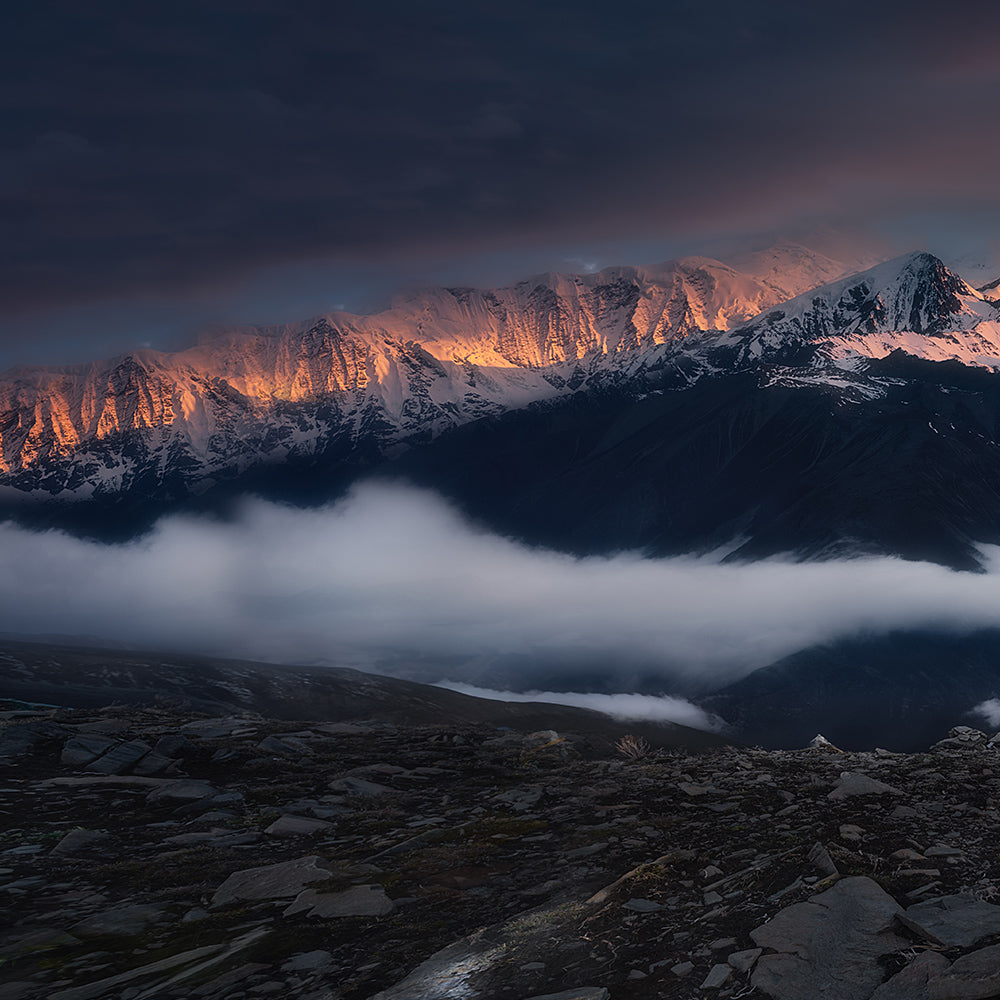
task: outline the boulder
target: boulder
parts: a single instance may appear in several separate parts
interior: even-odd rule
[[[166,801],[189,802],[212,798],[219,794],[213,786],[203,781],[179,779],[154,788],[147,796],[147,802],[154,803]]]
[[[928,981],[928,1000],[984,1000],[1000,996],[1000,945],[994,945],[958,958],[950,968]]]
[[[772,949],[778,954],[766,954],[759,959],[751,980],[753,985],[776,1000],[813,1000],[822,994],[842,1000],[866,1000],[883,981],[878,958],[906,946],[905,939],[887,930],[901,907],[877,883],[866,877],[850,877],[842,880],[825,892],[779,911],[771,921],[753,930],[750,935],[758,946]]]
[[[311,835],[334,829],[334,824],[323,820],[291,815],[283,815],[264,830],[269,835],[286,837]]]
[[[936,952],[926,951],[921,953],[903,969],[878,988],[872,996],[870,1000],[929,1000],[930,995],[928,985],[931,980],[949,968],[950,964],[947,958]]]
[[[321,893],[308,889],[300,893],[289,907],[284,910],[284,915],[289,916],[305,912],[309,916],[324,918],[359,916],[384,916],[395,910],[395,905],[380,884],[356,886],[336,893]]]
[[[113,839],[107,832],[79,829],[70,831],[53,847],[52,853],[58,855],[72,855],[101,849],[108,846]]]
[[[317,856],[307,856],[298,859],[236,872],[230,875],[215,892],[212,899],[212,906],[220,906],[239,900],[291,899],[299,894],[308,884],[329,879],[333,873],[323,866],[323,860]]]
[[[899,921],[910,930],[934,944],[944,947],[970,947],[987,938],[1000,933],[1000,907],[978,900],[969,894],[955,894],[924,901],[909,907],[898,915]]]
[[[137,740],[119,743],[112,747],[100,756],[85,765],[85,769],[101,774],[110,775],[120,775],[131,771],[152,749],[150,745],[142,741]]]
[[[106,736],[98,735],[77,735],[67,741],[61,753],[61,762],[72,767],[87,765],[114,746],[117,741]]]

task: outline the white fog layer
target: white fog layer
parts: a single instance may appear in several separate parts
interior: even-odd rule
[[[424,679],[483,682],[485,678],[457,675],[453,663],[505,656],[614,666],[636,662],[677,682],[730,680],[809,645],[865,631],[924,626],[964,629],[1000,625],[1000,561],[991,549],[992,570],[983,574],[960,573],[936,565],[883,558],[815,563],[775,560],[732,565],[691,557],[648,559],[636,554],[581,558],[529,547],[478,529],[437,496],[404,486],[366,483],[336,505],[307,511],[250,499],[232,522],[170,517],[142,540],[110,547],[54,531],[39,533],[0,524],[0,632],[95,635],[156,649],[178,649],[277,661],[375,667],[386,662],[418,662]],[[450,668],[434,670],[438,658]]]

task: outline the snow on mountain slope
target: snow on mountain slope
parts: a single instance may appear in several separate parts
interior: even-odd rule
[[[138,468],[193,465],[201,476],[226,468],[239,470],[260,459],[316,452],[335,434],[356,439],[368,434],[388,444],[573,391],[596,373],[631,363],[641,350],[674,343],[701,331],[727,328],[776,303],[773,291],[723,264],[704,258],[687,258],[652,269],[611,268],[594,275],[548,274],[497,290],[429,289],[401,297],[389,311],[369,316],[335,313],[296,325],[231,331],[175,355],[145,349],[99,363],[62,368],[12,369],[0,379],[0,468],[8,483],[27,486],[37,477],[24,472],[63,466],[63,474],[46,475],[46,492],[122,490]],[[131,459],[110,442],[130,438]]]
[[[878,258],[854,254],[849,262],[833,258],[794,242],[782,241],[768,248],[738,255],[730,259],[732,266],[770,288],[778,297],[780,301],[785,301],[877,263]]]
[[[928,254],[911,254],[779,303],[777,291],[757,278],[709,258],[684,258],[650,268],[615,267],[590,275],[545,274],[496,291],[462,288],[424,290],[403,296],[388,311],[364,317],[338,312],[299,324],[229,331],[177,354],[141,350],[108,361],[62,368],[12,369],[0,377],[0,485],[30,494],[73,499],[135,491],[155,495],[168,480],[194,490],[262,464],[362,449],[372,456],[435,436],[450,427],[594,387],[629,387],[640,395],[671,371],[677,388],[707,376],[761,367],[762,385],[825,382],[844,396],[870,398],[881,390],[864,372],[864,359],[881,357],[898,348],[924,358],[1000,368],[1000,309]],[[770,260],[791,259],[788,282],[796,286],[835,264],[789,247],[775,249]]]
[[[794,351],[807,344],[815,349],[815,366],[833,360],[850,369],[859,358],[882,358],[896,349],[932,361],[957,360],[964,364],[990,368],[1000,367],[1000,308],[945,267],[939,259],[925,252],[905,255],[794,298],[778,308],[762,314],[732,336],[741,346],[740,355],[743,362]]]
[[[994,280],[978,288],[978,291],[988,298],[995,299],[1000,295],[1000,276]]]

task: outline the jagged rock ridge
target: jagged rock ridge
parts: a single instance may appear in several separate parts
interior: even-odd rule
[[[0,380],[0,473],[10,486],[83,497],[127,490],[144,474],[162,477],[175,470],[193,481],[216,474],[238,472],[253,463],[320,451],[339,436],[351,443],[367,435],[384,444],[434,434],[452,425],[574,391],[597,373],[616,369],[637,354],[705,330],[727,329],[778,300],[773,289],[714,260],[689,257],[655,269],[611,268],[594,275],[543,275],[500,290],[435,289],[401,298],[390,311],[369,317],[337,313],[296,325],[232,331],[174,355],[145,349],[104,362],[58,369],[13,369]]]

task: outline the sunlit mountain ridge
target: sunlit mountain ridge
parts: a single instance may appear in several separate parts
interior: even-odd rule
[[[389,311],[370,316],[334,313],[286,326],[232,330],[176,354],[143,349],[104,361],[60,368],[16,368],[0,377],[0,471],[11,486],[82,497],[128,488],[141,466],[167,470],[183,462],[205,474],[242,469],[256,461],[321,450],[331,436],[345,433],[354,439],[371,432],[381,441],[399,441],[573,391],[655,349],[673,346],[705,331],[730,329],[783,300],[775,286],[712,259],[691,257],[652,268],[618,267],[587,275],[545,274],[503,289],[437,288],[402,295]],[[819,271],[800,259],[793,279],[797,284],[829,271],[832,263],[818,255]]]

